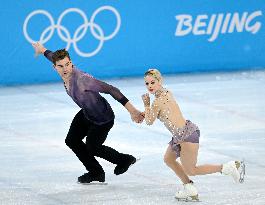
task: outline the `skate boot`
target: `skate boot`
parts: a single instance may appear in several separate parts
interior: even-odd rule
[[[78,183],[85,184],[104,184],[105,180],[105,173],[97,174],[93,174],[89,172],[82,175],[83,176],[78,177]]]
[[[184,189],[179,191],[175,194],[175,198],[180,201],[180,200],[183,201],[199,201],[197,188],[194,186],[193,181],[190,181],[190,183],[184,184]]]
[[[233,177],[234,181],[237,183],[242,183],[244,182],[245,170],[245,165],[244,161],[230,161],[230,162],[223,164],[222,170],[221,173],[225,175],[229,175]]]
[[[126,155],[126,158],[128,159],[124,160],[123,160],[121,164],[117,164],[117,165],[114,170],[114,174],[118,175],[122,174],[126,172],[130,166],[136,162],[136,158],[131,155]]]

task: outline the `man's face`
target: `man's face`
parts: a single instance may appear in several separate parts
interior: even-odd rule
[[[70,76],[72,72],[73,68],[72,62],[70,61],[68,57],[66,57],[63,59],[55,62],[57,63],[54,66],[54,67],[61,77],[66,78]]]

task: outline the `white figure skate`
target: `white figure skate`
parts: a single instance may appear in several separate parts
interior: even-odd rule
[[[223,165],[221,173],[225,175],[229,175],[233,177],[234,181],[237,183],[242,183],[244,182],[245,170],[245,165],[244,161],[231,161]]]
[[[197,188],[194,186],[192,180],[191,182],[183,185],[184,187],[184,189],[179,191],[175,194],[175,198],[180,201],[199,201]]]

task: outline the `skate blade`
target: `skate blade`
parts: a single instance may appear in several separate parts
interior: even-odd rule
[[[106,182],[102,182],[92,181],[94,182],[87,183],[83,183],[77,182],[78,184],[85,185],[108,185],[108,183]]]
[[[134,164],[142,159],[139,157],[135,159],[137,160],[134,162]]]
[[[140,160],[142,159],[140,158],[136,158],[136,160],[128,167],[130,167]]]
[[[245,170],[246,166],[244,161],[243,159],[240,163],[240,167],[238,169],[240,174],[239,183],[243,183],[244,181],[245,174]]]
[[[201,202],[198,197],[198,195],[194,195],[196,196],[192,196],[185,198],[180,198],[176,197],[174,198],[178,200],[178,201],[193,202]]]

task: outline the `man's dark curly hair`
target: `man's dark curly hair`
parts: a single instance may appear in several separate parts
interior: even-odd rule
[[[68,59],[71,60],[68,52],[66,49],[61,49],[56,51],[55,51],[52,56],[52,60],[54,65],[56,65],[56,62],[65,58],[66,57],[70,58]]]

